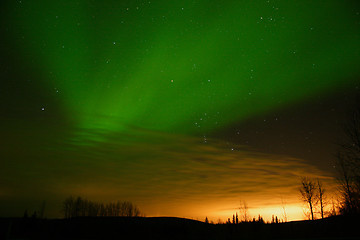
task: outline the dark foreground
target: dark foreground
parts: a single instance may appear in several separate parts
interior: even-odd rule
[[[322,220],[293,222],[276,224],[250,223],[215,225],[205,223],[193,220],[177,218],[136,218],[114,217],[88,217],[72,219],[48,219],[0,218],[0,239],[102,239],[106,240],[111,239],[360,239],[360,221],[358,217],[345,217],[339,216]]]

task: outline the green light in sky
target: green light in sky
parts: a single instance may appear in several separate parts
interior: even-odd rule
[[[81,129],[101,129],[105,131],[124,131],[132,127],[164,131],[195,134],[206,133],[229,124],[326,92],[351,81],[359,72],[358,64],[360,60],[359,44],[360,40],[359,16],[348,1],[230,1],[214,3],[207,1],[48,1],[26,2],[12,2],[7,18],[14,23],[13,39],[21,39],[21,50],[29,54],[29,61],[41,66],[46,81],[37,83],[49,85],[49,89],[55,89],[64,109]]]

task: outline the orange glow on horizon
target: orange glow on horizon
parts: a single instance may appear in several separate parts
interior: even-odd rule
[[[268,206],[264,207],[250,208],[248,209],[248,213],[247,220],[252,222],[253,218],[258,219],[259,215],[263,218],[265,222],[271,222],[273,216],[275,217],[277,216],[280,222],[285,222],[306,220],[306,217],[304,213],[305,209],[302,203],[287,205],[284,212],[283,206],[279,205]],[[229,217],[232,222],[232,216],[238,214],[239,221],[244,221],[244,216],[240,210],[231,210],[211,211],[210,210],[206,213],[193,215],[193,216],[184,212],[177,214],[165,214],[145,215],[151,217],[176,217],[192,219],[200,221],[204,221],[206,216],[210,222],[215,223],[225,223]]]
[[[254,217],[257,221],[259,214],[265,222],[271,222],[273,217],[277,217],[280,222],[286,222],[307,220],[308,218],[306,214],[308,211],[307,205],[301,201],[299,195],[291,195],[287,200],[272,199],[274,204],[265,204],[258,201],[252,200],[245,201],[241,203],[239,200],[237,204],[228,199],[224,199],[217,202],[199,205],[196,203],[185,206],[178,207],[174,206],[165,214],[161,211],[155,214],[147,215],[149,217],[176,217],[192,219],[200,221],[204,221],[206,216],[211,223],[226,223],[230,217],[231,223],[233,215],[238,214],[239,221],[244,221],[244,211],[240,204],[245,202],[248,208],[247,211],[247,221],[252,221]],[[325,208],[325,212],[331,208],[329,203]],[[331,192],[328,192],[328,199],[331,199]],[[316,213],[316,218],[320,218],[320,214]],[[257,204],[252,206],[252,202]]]

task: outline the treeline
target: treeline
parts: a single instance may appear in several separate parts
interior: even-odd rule
[[[107,203],[95,202],[79,197],[75,198],[71,196],[63,201],[63,205],[62,212],[64,218],[85,217],[87,216],[96,217],[138,217],[142,215],[139,209],[135,205],[130,202],[124,201],[125,202],[120,201]]]
[[[226,222],[223,222],[220,218],[217,223],[218,224],[235,224],[250,223],[265,224],[265,222],[262,216],[260,215],[257,217],[250,218],[248,211],[248,206],[246,202],[244,201],[242,202],[240,202],[239,211],[232,215],[232,218],[228,218]],[[275,221],[274,215],[271,223],[277,223],[279,222],[277,216]],[[206,216],[205,221],[205,223],[209,223],[214,224],[214,222],[209,222],[208,218]]]
[[[226,224],[232,224],[249,223],[257,223],[264,224],[265,222],[262,216],[260,215],[258,215],[258,218],[253,217],[251,221],[251,219],[246,219],[240,220],[238,214],[238,213],[234,214],[233,214],[232,218],[232,222],[230,218],[228,218],[227,222],[226,220]],[[277,217],[276,218],[277,220]]]

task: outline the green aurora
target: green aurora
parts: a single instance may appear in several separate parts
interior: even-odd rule
[[[360,32],[358,22],[359,17],[354,11],[351,1],[153,1],[12,1],[8,6],[7,21],[12,23],[10,32],[12,38],[31,64],[35,65],[43,77],[42,81],[36,80],[36,84],[43,85],[59,103],[60,107],[81,131],[98,130],[106,132],[125,131],[134,127],[152,130],[190,134],[205,134],[230,124],[291,104],[318,94],[323,94],[349,82],[358,72]],[[37,106],[39,110],[55,111],[45,104]]]
[[[282,215],[281,202],[286,199],[290,220],[303,219],[298,193],[299,176],[308,176],[322,179],[330,195],[335,188],[332,170],[333,145],[347,110],[351,109],[359,91],[360,61],[360,1],[265,0],[191,1],[107,1],[47,1],[9,0],[0,2],[0,192],[1,216],[22,216],[24,210],[35,211],[44,199],[47,203],[46,217],[60,217],[61,200],[71,195],[78,195],[96,201],[130,200],[149,216],[177,216],[204,219],[226,219],[237,211],[240,200],[249,202],[253,216],[261,214],[270,219],[272,214]]]

